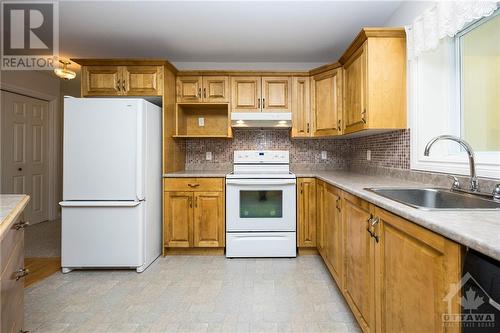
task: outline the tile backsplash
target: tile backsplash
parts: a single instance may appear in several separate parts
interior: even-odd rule
[[[359,167],[366,165],[372,167],[385,167],[403,169],[409,169],[409,130],[403,130],[357,138],[297,139],[291,139],[289,130],[261,130],[239,129],[234,131],[234,139],[186,139],[186,170],[231,170],[234,150],[289,150],[292,168],[297,168],[314,170],[347,169],[352,166]],[[207,152],[212,152],[212,160],[208,162],[205,158]],[[371,150],[371,161],[366,160],[366,150]],[[321,159],[321,151],[327,151],[327,159]]]

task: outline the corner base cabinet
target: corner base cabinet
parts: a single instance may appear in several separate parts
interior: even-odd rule
[[[223,248],[225,245],[225,226],[224,183],[223,178],[164,178],[164,206],[163,223],[164,255],[165,249],[174,248]]]

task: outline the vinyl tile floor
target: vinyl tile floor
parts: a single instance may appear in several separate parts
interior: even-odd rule
[[[227,259],[221,256],[171,256],[158,258],[143,274],[125,270],[75,271],[64,275],[59,272],[25,289],[25,328],[31,332],[217,332],[360,332],[359,327],[324,264],[319,256],[303,256],[292,259]]]

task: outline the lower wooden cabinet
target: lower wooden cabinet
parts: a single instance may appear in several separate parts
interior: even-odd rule
[[[370,235],[367,231],[369,220],[371,216],[369,203],[344,192],[342,205],[343,209],[343,216],[345,268],[343,292],[347,302],[351,308],[361,327],[364,332],[375,332],[375,291],[374,287],[375,281],[374,268],[375,270],[374,254],[375,246]]]
[[[297,245],[299,248],[316,247],[316,178],[298,178],[297,181]]]
[[[451,309],[452,313],[460,313],[460,294],[448,304],[445,299],[451,286],[459,282],[461,277],[462,246],[442,236],[380,208],[320,180],[316,179],[316,245],[319,252],[357,320],[363,332],[459,332],[459,326],[443,326],[442,317]],[[313,206],[301,204],[299,199],[298,214],[306,217],[309,212],[299,211]],[[307,179],[298,179],[299,184]],[[311,184],[311,178],[306,181]]]
[[[225,246],[225,220],[223,182],[223,178],[169,178],[164,180],[164,222],[163,220],[164,244],[164,248],[189,248],[193,247],[214,248],[221,248]],[[172,191],[172,189],[184,189],[184,191]]]
[[[343,240],[342,227],[341,204],[341,191],[333,186],[326,184],[324,187],[323,197],[324,221],[324,232],[326,237],[324,237],[325,257],[325,261],[333,277],[339,286],[341,288],[343,284],[342,279],[344,261],[343,260]]]
[[[461,280],[461,246],[454,242],[444,237],[379,208],[374,207],[374,219],[377,224],[373,231],[378,240],[371,241],[375,243],[376,263],[377,319],[377,332],[460,332],[459,327],[443,325],[442,317],[448,310],[448,304],[445,300],[451,286]],[[455,299],[451,299],[450,308],[452,313],[460,313],[460,293],[457,293]]]

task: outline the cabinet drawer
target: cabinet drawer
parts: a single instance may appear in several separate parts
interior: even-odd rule
[[[2,320],[0,330],[2,332],[18,332],[23,326],[22,322],[23,318],[20,314],[22,314],[24,310],[24,306],[23,302],[24,296],[24,277],[16,281],[16,271],[24,267],[24,257],[23,252],[24,242],[21,238],[21,241],[16,243],[4,271],[1,276],[0,283],[0,297],[1,303],[0,308]]]
[[[0,274],[2,274],[6,268],[8,261],[12,254],[17,244],[19,244],[24,238],[24,229],[15,230],[15,225],[19,223],[22,219],[22,214],[14,222],[11,227],[7,230],[5,235],[0,245]]]
[[[224,188],[224,178],[164,178],[164,191],[217,191],[222,192]]]

